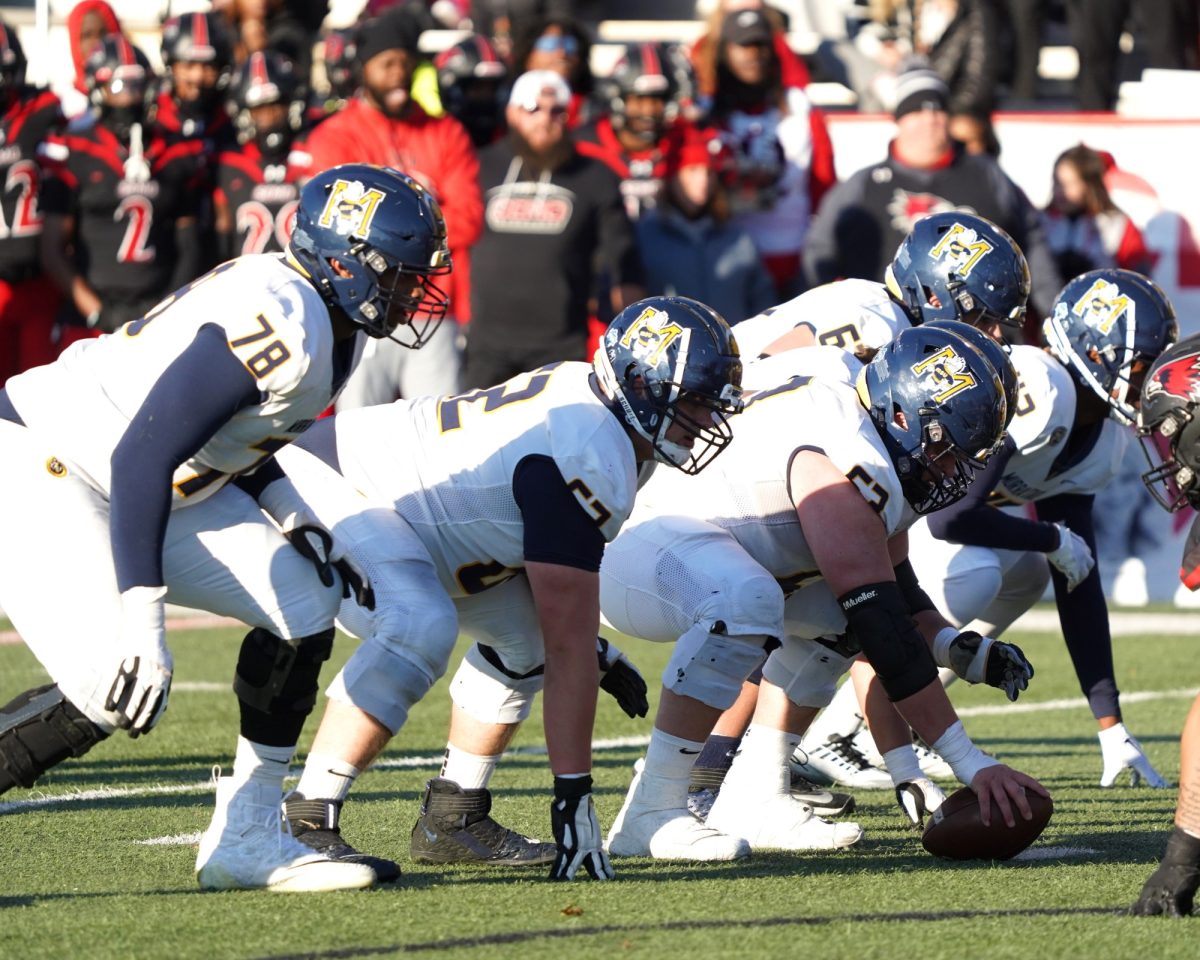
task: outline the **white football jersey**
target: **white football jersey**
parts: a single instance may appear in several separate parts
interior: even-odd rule
[[[810,346],[793,348],[774,355],[751,360],[743,368],[742,386],[748,397],[755,392],[771,389],[796,376],[812,376],[853,385],[863,365],[850,351],[830,346]]]
[[[1108,418],[1102,422],[1096,439],[1091,447],[1069,459],[1064,456],[1075,415],[1076,388],[1066,368],[1046,352],[1034,346],[1019,345],[1012,348],[1011,355],[1020,383],[1016,413],[1007,431],[1017,447],[995,491],[1006,500],[1018,503],[1036,501],[1061,493],[1092,494],[1103,488],[1117,473],[1134,440],[1132,430]]]
[[[454,597],[471,595],[514,576],[524,565],[523,520],[512,489],[515,468],[530,455],[551,457],[584,509],[594,517],[606,541],[613,539],[630,513],[639,484],[639,472],[632,443],[624,427],[593,386],[591,364],[562,361],[516,377],[498,386],[450,397],[425,397],[342,412],[334,419],[340,471],[358,490],[376,502],[392,504],[416,531],[435,561],[445,589]]]
[[[74,464],[100,491],[109,492],[111,454],[162,372],[192,343],[202,325],[217,325],[224,331],[231,350],[254,376],[261,394],[260,402],[236,412],[192,458],[180,465],[173,476],[173,507],[201,501],[223,486],[231,475],[247,472],[304,431],[332,402],[334,339],[328,310],[313,285],[279,255],[246,256],[221,265],[112,334],[76,343],[51,364],[35,368],[7,381],[6,390],[28,427],[55,439],[57,456]],[[361,336],[354,352],[361,353]]]
[[[749,360],[760,356],[771,343],[799,326],[809,327],[818,345],[837,347],[852,352],[858,344],[875,350],[894,339],[900,331],[912,326],[904,309],[892,298],[881,283],[858,279],[847,279],[818,286],[793,299],[734,325],[733,330],[743,357]]]
[[[818,378],[798,377],[751,397],[744,411],[732,420],[734,439],[727,450],[695,478],[672,471],[660,471],[643,489],[630,521],[630,527],[658,516],[682,515],[704,519],[728,531],[751,557],[775,577],[788,594],[821,578],[803,533],[789,489],[789,471],[793,455],[800,450],[820,450],[853,481],[881,518],[889,537],[911,526],[916,517],[904,498],[893,464],[852,385]]]

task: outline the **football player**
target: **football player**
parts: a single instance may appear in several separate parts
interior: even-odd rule
[[[233,79],[229,106],[238,130],[239,148],[221,151],[217,156],[213,200],[218,249],[222,259],[240,255],[282,251],[286,248],[294,222],[299,194],[299,181],[306,165],[288,162],[303,119],[304,104],[291,62],[272,50],[252,53]]]
[[[193,12],[171,18],[163,24],[161,55],[169,74],[167,83],[156,99],[156,121],[172,139],[201,140],[207,155],[212,158],[219,149],[235,146],[235,131],[224,105],[224,92],[229,83],[233,67],[233,44],[221,14]]]
[[[40,249],[43,266],[65,297],[59,322],[108,333],[143,314],[163,296],[200,275],[202,258],[197,240],[197,215],[204,182],[205,163],[199,143],[170,144],[147,119],[148,93],[154,78],[146,56],[119,34],[107,35],[84,64],[95,125],[49,137],[42,147],[43,177],[40,204],[44,219]]]
[[[429,781],[411,843],[414,860],[439,863],[551,864],[551,877],[569,880],[579,871],[601,880],[611,876],[591,798],[591,736],[597,689],[598,572],[602,553],[633,507],[636,490],[655,461],[689,476],[706,467],[731,441],[728,418],[740,410],[741,363],[729,327],[713,310],[689,298],[653,297],[628,306],[609,326],[593,363],[554,363],[490,388],[457,396],[421,398],[341,413],[315,426],[300,448],[278,455],[298,491],[337,534],[343,521],[336,505],[327,514],[321,480],[331,465],[376,504],[388,504],[411,533],[404,538],[356,540],[352,555],[370,572],[377,602],[373,613],[356,604],[344,604],[340,623],[364,641],[332,684],[329,705],[288,811],[299,839],[332,857],[368,863],[392,879],[400,874],[394,862],[360,855],[339,836],[339,811],[353,782],[402,726],[411,708],[444,671],[459,630],[475,641],[451,683],[453,714],[445,763],[439,777]],[[554,777],[553,844],[537,843],[505,829],[490,817],[490,773],[545,683],[545,735]],[[603,658],[610,674],[631,678],[611,648]]]
[[[42,220],[37,201],[40,178],[37,154],[46,137],[60,129],[64,122],[59,99],[48,90],[25,84],[27,62],[15,30],[0,21],[0,180],[6,187],[0,198],[0,384],[20,371],[53,359],[51,328],[59,297],[52,281],[42,273],[37,253]]]
[[[1007,405],[1000,373],[955,325],[904,330],[860,371],[856,383],[793,374],[809,351],[792,351],[760,362],[776,370],[778,386],[753,393],[740,419],[735,451],[689,487],[664,474],[649,482],[627,526],[606,553],[601,571],[601,605],[606,620],[624,633],[674,644],[649,749],[609,835],[610,854],[691,860],[723,860],[745,856],[751,848],[834,849],[854,845],[862,835],[857,824],[827,822],[790,794],[788,761],[806,724],[833,695],[834,684],[860,650],[879,670],[887,692],[905,718],[949,760],[959,778],[979,794],[983,816],[1031,816],[1023,790],[1045,791],[1034,780],[987,757],[970,741],[937,680],[936,661],[963,671],[985,664],[987,682],[1000,687],[1023,683],[1032,671],[1018,649],[959,634],[934,609],[908,564],[906,531],[920,515],[956,502],[1003,433]],[[694,761],[720,712],[732,704],[747,676],[762,664],[763,678],[754,720],[705,823],[688,813],[687,796]]]
[[[1178,336],[1174,307],[1157,285],[1141,274],[1114,268],[1085,273],[1065,285],[1042,329],[1050,352],[1031,346],[1014,346],[1011,355],[1021,384],[1015,415],[1004,442],[964,499],[912,531],[912,562],[939,607],[958,625],[971,625],[993,637],[1000,634],[1043,595],[1048,580],[1052,580],[1062,631],[1082,690],[1098,723],[1102,761],[1101,786],[1112,786],[1120,773],[1128,768],[1134,785],[1167,786],[1122,721],[1106,605],[1098,570],[1094,569],[1093,496],[1112,479],[1130,449],[1142,381],[1150,365]],[[1037,519],[996,507],[1033,503]]]
[[[503,117],[508,95],[508,67],[487,37],[475,33],[439,53],[434,62],[437,73],[438,94],[445,111],[464,125],[476,149],[480,149],[495,141],[503,133]]]
[[[1200,439],[1197,414],[1200,391],[1200,336],[1191,336],[1165,351],[1149,370],[1142,388],[1137,427],[1151,468],[1142,476],[1148,488],[1163,507],[1172,513],[1187,506],[1200,510]],[[1200,887],[1200,697],[1196,697],[1188,714],[1181,739],[1181,765],[1179,795],[1172,831],[1159,866],[1147,880],[1132,910],[1135,915],[1187,916],[1192,914],[1196,890]],[[1200,586],[1200,516],[1192,523],[1179,574],[1184,585],[1193,591]]]
[[[447,303],[434,279],[449,270],[444,221],[427,191],[403,174],[365,164],[329,169],[306,184],[288,254],[239,257],[181,289],[114,334],[76,343],[55,362],[11,378],[0,395],[0,538],[23,547],[0,558],[0,605],[52,678],[52,684],[22,693],[0,710],[0,790],[30,786],[67,756],[81,756],[119,728],[136,737],[152,730],[166,709],[173,668],[164,628],[165,601],[235,617],[252,627],[241,648],[234,683],[242,720],[233,774],[218,781],[214,820],[202,839],[197,866],[202,887],[319,890],[370,885],[375,875],[362,865],[331,862],[280,831],[281,784],[304,720],[316,699],[318,670],[332,648],[334,618],[344,590],[353,586],[370,599],[327,533],[312,527],[301,505],[290,502],[271,455],[301,434],[330,404],[360,355],[365,337],[398,336],[418,345]],[[57,602],[57,584],[71,583],[73,603]],[[263,515],[264,508],[293,542]]]

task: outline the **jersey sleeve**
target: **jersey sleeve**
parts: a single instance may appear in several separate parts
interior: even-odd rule
[[[258,305],[239,308],[229,317],[221,321],[231,352],[255,378],[259,390],[265,394],[288,396],[300,389],[313,362],[314,342],[318,339],[314,323],[327,322],[327,312],[322,303],[314,310],[299,293],[288,296],[277,296],[263,299]]]
[[[553,458],[571,493],[599,530],[606,542],[613,540],[632,511],[638,484],[638,475],[632,445],[616,418],[605,408],[589,406],[582,409],[575,405],[567,405],[550,412],[551,447]]]

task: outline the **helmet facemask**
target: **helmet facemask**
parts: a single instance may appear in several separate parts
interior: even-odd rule
[[[436,332],[436,323],[445,317],[450,299],[433,278],[450,272],[449,263],[423,271],[417,271],[403,265],[392,263],[379,251],[370,248],[364,243],[351,248],[351,255],[358,260],[373,289],[358,305],[355,318],[371,337],[391,340],[410,349],[420,349]],[[399,308],[404,315],[397,320],[394,308]]]

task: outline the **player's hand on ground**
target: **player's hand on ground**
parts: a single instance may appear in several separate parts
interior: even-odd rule
[[[285,536],[297,551],[313,564],[323,585],[327,587],[333,587],[337,576],[341,578],[344,599],[353,597],[358,604],[372,611],[375,605],[374,593],[365,572],[348,554],[343,545],[339,544],[328,530],[316,524],[304,523],[285,530]]]
[[[121,595],[122,614],[117,649],[121,659],[114,669],[114,676],[106,698],[105,709],[118,713],[117,724],[135,738],[153,728],[166,710],[173,671],[173,658],[165,642],[164,587],[133,587]]]
[[[1143,886],[1140,896],[1131,909],[1131,913],[1138,916],[1151,916],[1160,915],[1174,917],[1188,916],[1192,913],[1195,893],[1200,884],[1200,838],[1194,837],[1176,826],[1169,839],[1161,863]]]
[[[937,784],[925,777],[920,777],[897,784],[895,790],[897,801],[902,811],[914,827],[919,828],[923,826],[925,816],[936,811],[945,800],[945,794]]]
[[[1066,580],[1068,592],[1074,590],[1088,575],[1094,566],[1095,562],[1092,552],[1085,540],[1062,523],[1055,523],[1060,539],[1059,546],[1046,555],[1049,562],[1062,573]]]
[[[1019,816],[1026,820],[1033,819],[1033,814],[1026,797],[1026,791],[1031,791],[1048,798],[1050,794],[1040,783],[1031,777],[1006,765],[997,763],[986,767],[977,772],[969,785],[978,797],[981,819],[985,825],[989,825],[993,816],[999,816],[1009,827],[1016,823],[1015,817]]]
[[[614,645],[604,638],[597,636],[597,653],[601,675],[600,688],[611,695],[628,717],[646,717],[649,707],[646,682],[632,662]]]
[[[1147,786],[1154,788],[1166,788],[1169,784],[1153,766],[1139,741],[1127,732],[1123,737],[1113,738],[1106,737],[1102,731],[1100,739],[1102,751],[1103,768],[1100,783],[1100,787],[1112,787],[1123,772],[1128,769],[1130,776],[1130,785],[1137,788],[1144,779]]]
[[[554,797],[551,807],[551,817],[557,855],[549,873],[552,880],[573,880],[582,868],[592,879],[605,880],[614,878],[614,872],[602,845],[603,839],[591,795],[592,777],[586,776],[578,778],[555,777]]]
[[[982,636],[974,631],[964,631],[959,633],[950,646],[950,658],[952,669],[961,677],[971,683],[983,682],[1004,691],[1010,701],[1016,701],[1021,692],[1028,688],[1029,681],[1034,675],[1034,668],[1017,645]]]

